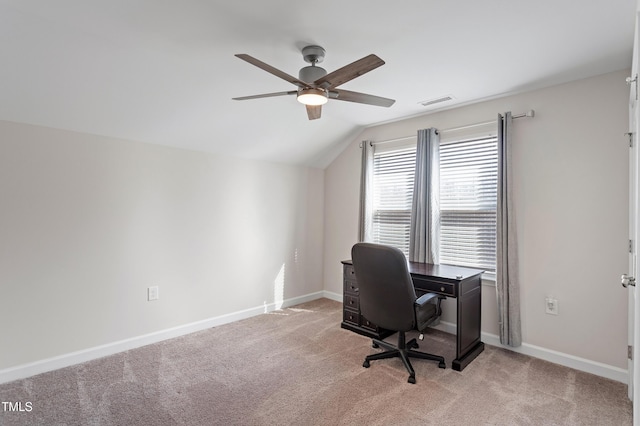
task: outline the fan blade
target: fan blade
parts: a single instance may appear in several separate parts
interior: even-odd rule
[[[388,107],[392,106],[395,102],[395,100],[391,99],[367,94],[358,92],[349,91],[342,89],[329,92],[329,97],[333,99],[352,102],[373,105],[377,106]]]
[[[299,92],[295,91],[288,91],[286,92],[277,92],[264,94],[247,96],[241,97],[231,98],[234,100],[245,100],[262,98],[280,96],[297,94]]]
[[[321,116],[322,105],[306,105],[306,108],[309,120],[319,119]]]
[[[314,82],[315,86],[327,89],[332,89],[370,71],[380,66],[385,64],[385,62],[377,56],[372,54],[330,73],[320,78]]]
[[[235,56],[257,67],[291,83],[299,87],[305,88],[310,86],[309,85],[294,77],[267,64],[261,61],[246,54],[236,54]]]

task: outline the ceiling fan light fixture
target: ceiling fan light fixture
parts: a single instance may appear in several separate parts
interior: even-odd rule
[[[309,121],[321,118],[322,105],[328,102],[329,98],[337,100],[386,107],[394,105],[395,100],[358,92],[339,89],[337,87],[383,65],[384,61],[373,53],[327,74],[326,70],[316,65],[324,60],[325,51],[321,46],[307,46],[302,49],[303,59],[312,65],[300,69],[298,78],[292,76],[247,54],[236,54],[235,56],[271,74],[296,86],[295,90],[232,98],[236,100],[243,100],[290,95],[296,95],[299,102],[305,105]]]
[[[328,94],[326,90],[314,88],[306,88],[298,91],[297,100],[302,104],[315,106],[320,105],[327,103],[328,99]]]

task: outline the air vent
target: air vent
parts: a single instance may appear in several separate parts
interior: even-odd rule
[[[423,106],[430,106],[434,104],[445,102],[455,99],[452,95],[447,95],[441,97],[429,100],[427,100],[419,102],[417,102]]]

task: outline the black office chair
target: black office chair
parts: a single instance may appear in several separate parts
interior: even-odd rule
[[[382,346],[387,351],[366,356],[363,366],[368,369],[371,360],[400,357],[409,373],[408,383],[415,383],[415,373],[408,358],[420,358],[439,362],[439,368],[446,368],[444,357],[412,350],[419,346],[415,339],[405,342],[405,332],[412,330],[423,331],[441,315],[440,303],[442,296],[429,292],[417,299],[404,254],[397,248],[378,244],[366,243],[358,243],[352,247],[352,260],[359,289],[359,302],[362,315],[375,324],[385,329],[398,332],[398,346],[373,338],[373,347]]]

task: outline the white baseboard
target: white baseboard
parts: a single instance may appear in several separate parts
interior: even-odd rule
[[[342,303],[343,303],[343,294],[340,294],[328,291],[322,291],[323,295],[322,297],[332,300]]]
[[[563,353],[549,349],[525,343],[518,347],[511,347],[500,343],[499,336],[493,334],[482,332],[481,337],[482,341],[487,344],[530,356],[564,366],[627,384],[628,384],[628,370]],[[433,328],[452,334],[456,334],[456,324],[446,322],[442,322]]]
[[[43,373],[74,365],[143,346],[229,323],[291,306],[325,297],[334,300],[337,295],[342,303],[342,296],[332,292],[321,291],[284,300],[280,302],[268,304],[231,313],[147,334],[91,348],[5,369],[0,370],[0,384],[29,377]]]

